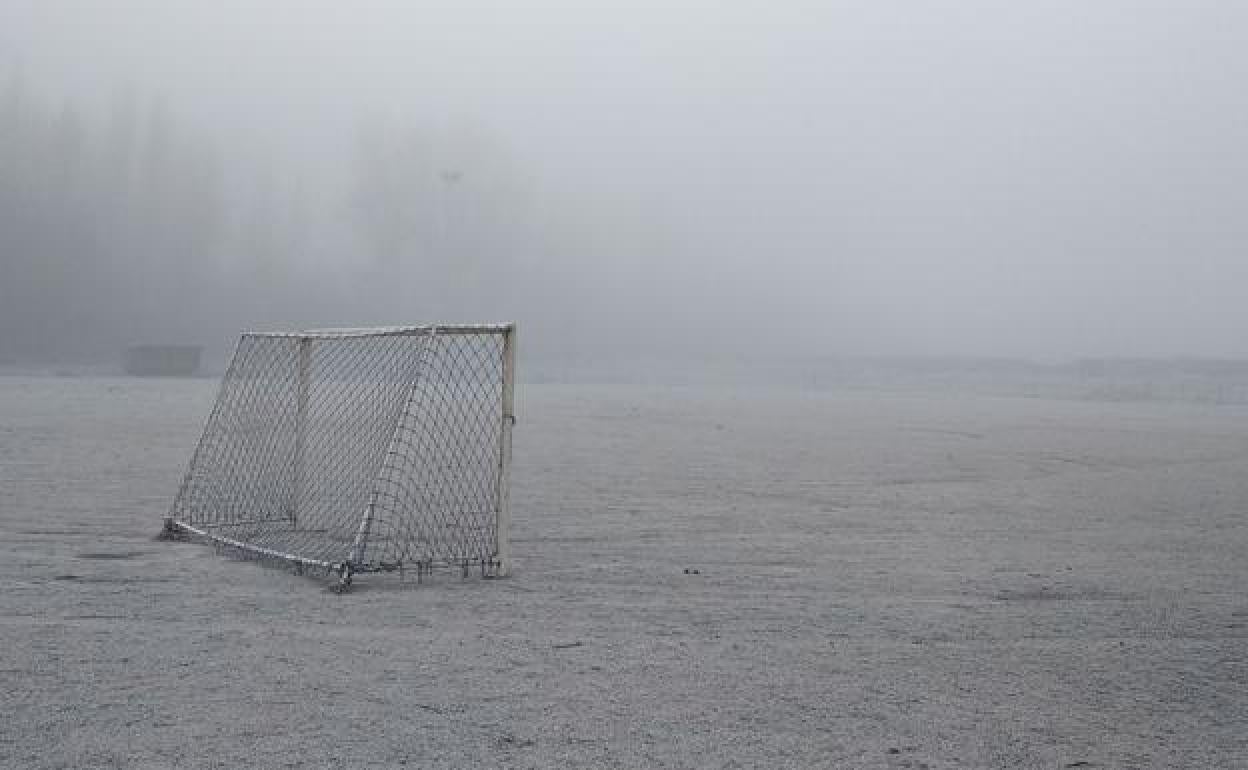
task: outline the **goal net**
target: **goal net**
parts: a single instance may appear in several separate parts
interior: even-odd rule
[[[514,372],[514,324],[329,330],[298,333],[247,333],[242,336],[166,523],[166,531],[191,535],[249,553],[339,573],[347,586],[353,573],[411,569],[420,574],[438,566],[477,567],[488,576],[508,573],[508,496]]]

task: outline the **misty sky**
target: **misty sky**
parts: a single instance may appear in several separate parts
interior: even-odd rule
[[[159,94],[236,168],[260,167],[332,206],[364,124],[421,124],[452,159],[465,132],[483,132],[520,193],[507,198],[535,232],[524,265],[548,286],[525,300],[499,299],[500,309],[558,335],[560,325],[636,334],[675,350],[720,344],[768,345],[771,339],[822,353],[983,354],[1059,358],[1087,355],[1248,355],[1248,5],[1240,2],[1084,0],[1041,2],[412,2],[0,0],[0,62],[52,101],[73,100],[101,113],[119,87]],[[350,239],[325,236],[307,269],[361,260]],[[251,176],[237,173],[231,194],[248,197]],[[455,214],[471,229],[476,212]],[[471,169],[472,157],[445,162]]]

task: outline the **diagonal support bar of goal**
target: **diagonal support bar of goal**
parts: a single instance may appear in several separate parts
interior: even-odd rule
[[[352,573],[412,568],[422,572],[440,566],[479,567],[484,575],[509,574],[511,432],[514,422],[515,324],[317,330],[299,333],[249,333],[242,335],[166,522],[167,531],[186,533],[237,550],[340,573],[348,583]]]

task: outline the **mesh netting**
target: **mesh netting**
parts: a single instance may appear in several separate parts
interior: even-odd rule
[[[508,347],[511,326],[342,331],[286,335],[246,334],[242,338],[170,516],[178,525],[230,545],[333,569],[348,564],[354,571],[447,565],[501,567],[506,533],[499,528],[506,501]]]

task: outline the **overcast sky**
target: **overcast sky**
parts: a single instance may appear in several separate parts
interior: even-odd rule
[[[611,324],[673,328],[663,344],[693,344],[719,327],[744,330],[752,345],[782,336],[823,353],[957,353],[1061,358],[1085,355],[1247,355],[1248,327],[1248,3],[1115,0],[904,2],[375,2],[124,0],[0,0],[0,66],[16,69],[45,95],[101,105],[120,86],[163,94],[182,118],[211,136],[237,164],[261,158],[315,188],[341,176],[359,124],[370,116],[419,121],[451,136],[464,124],[484,128],[504,146],[528,185],[533,214],[583,261],[569,292],[602,292]]]

